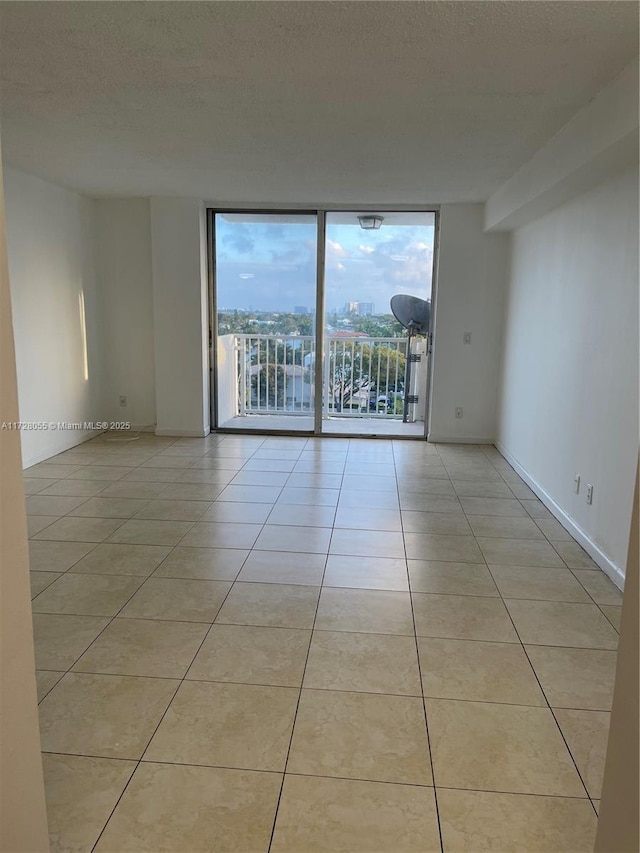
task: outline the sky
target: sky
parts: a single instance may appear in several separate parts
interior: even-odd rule
[[[306,307],[311,313],[315,305],[316,253],[316,224],[314,216],[301,216],[295,223],[277,221],[277,217],[263,216],[260,222],[230,221],[220,214],[216,214],[216,271],[219,308],[291,312],[297,307]],[[325,271],[325,304],[327,313],[340,312],[347,301],[373,302],[377,314],[388,314],[390,297],[397,293],[407,293],[424,298],[430,297],[434,234],[434,225],[411,225],[385,224],[377,231],[365,231],[357,224],[342,224],[327,213]]]

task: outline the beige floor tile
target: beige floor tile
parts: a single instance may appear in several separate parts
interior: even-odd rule
[[[290,472],[294,470],[296,466],[296,462],[298,456],[294,451],[294,456],[289,458],[267,458],[258,456],[254,456],[245,463],[243,467],[244,471],[284,472]]]
[[[68,475],[72,479],[82,479],[112,481],[120,480],[123,476],[131,473],[134,469],[128,466],[102,465],[93,465],[91,466],[85,465]]]
[[[42,701],[42,700],[62,677],[65,673],[48,670],[36,670],[36,679],[38,702]]]
[[[303,552],[321,554],[327,554],[331,537],[331,528],[276,525],[267,524],[263,528],[254,546],[257,550],[280,551]]]
[[[438,827],[433,790],[426,787],[399,785],[372,782],[286,775],[271,851],[275,853],[378,853],[433,853],[440,850]]]
[[[577,542],[572,541],[570,542],[554,542],[555,549],[562,558],[568,567],[574,569],[598,569],[597,565],[581,547]]]
[[[544,540],[544,536],[534,521],[528,518],[520,518],[490,515],[489,516],[469,515],[469,522],[474,534],[479,537],[523,539],[539,539]]]
[[[423,704],[420,698],[374,694],[304,689],[302,694],[296,720],[287,769],[288,773],[423,785],[431,785],[432,781]]]
[[[424,494],[408,491],[401,489],[400,494],[400,504],[403,512],[410,511],[431,512],[445,514],[451,514],[463,517],[462,508],[459,499],[454,495]]]
[[[100,496],[91,498],[84,502],[71,512],[72,517],[116,518],[126,519],[130,518],[148,502],[144,499],[105,497]]]
[[[63,516],[70,512],[83,503],[85,499],[81,497],[33,495],[26,498],[25,505],[27,515],[40,515]]]
[[[196,500],[210,502],[214,501],[219,495],[225,486],[221,484],[197,483],[174,483],[154,484],[150,483],[124,484],[121,485],[142,486],[152,486],[161,485],[160,491],[152,497],[156,496],[169,500]]]
[[[575,602],[590,602],[589,597],[568,568],[553,568],[514,566],[503,566],[491,565],[490,570],[492,575],[502,596],[508,598],[548,600]]]
[[[398,558],[364,557],[333,555],[329,555],[324,578],[324,586],[338,587],[391,590],[409,592],[406,560]]]
[[[416,646],[414,638],[394,635],[355,633],[337,633],[322,631],[314,631],[303,685],[308,688],[420,696],[421,692]]]
[[[74,671],[94,673],[172,678],[183,678],[208,630],[208,625],[145,619],[141,620],[117,618],[111,622],[98,638],[73,667]]]
[[[380,590],[333,588],[325,586],[321,592],[315,626],[318,630],[360,632],[414,636],[414,630],[410,596],[408,592],[400,592]]]
[[[186,500],[175,500],[158,498],[148,503],[136,513],[136,518],[143,519],[185,521],[198,521],[212,504],[208,501]]]
[[[482,563],[483,557],[474,537],[468,536],[411,533],[404,534],[407,557],[411,560],[422,560]]]
[[[61,577],[61,573],[51,572],[46,572],[30,571],[30,578],[31,598],[33,599],[48,587],[56,580]]]
[[[586,709],[608,711],[611,707],[615,675],[617,653],[612,651],[544,646],[527,646],[527,652],[550,705],[556,708]]]
[[[50,571],[63,572],[70,568],[96,547],[95,543],[57,542],[38,541],[34,540],[29,542],[29,554],[30,570],[35,571]]]
[[[516,850],[522,853],[584,853],[593,849],[597,821],[589,800],[447,789],[438,789],[438,803],[444,850],[459,853],[499,853]]]
[[[558,541],[564,541],[571,542],[572,538],[562,525],[555,518],[539,518],[535,520],[537,525],[548,540],[553,542]]]
[[[238,581],[251,582],[297,584],[320,586],[322,582],[326,558],[324,554],[301,553],[281,551],[263,551],[253,550],[249,555],[238,577]]]
[[[217,487],[220,494],[226,489],[235,475],[235,470],[220,470],[216,468],[203,468],[195,466],[179,472],[180,475],[176,482],[183,484],[205,484]],[[236,486],[238,489],[244,487]]]
[[[27,525],[27,533],[29,538],[33,538],[42,531],[43,532],[52,525],[59,520],[59,516],[39,516],[31,515],[26,517]]]
[[[132,470],[122,478],[122,483],[163,483],[167,484],[177,481],[183,474],[186,469],[162,468],[147,468],[139,467]]]
[[[122,611],[121,616],[130,618],[170,620],[190,622],[213,622],[231,586],[230,582],[187,579],[152,577],[146,581],[140,590],[133,597]]]
[[[452,484],[448,479],[434,478],[426,477],[422,476],[418,479],[413,479],[411,464],[405,467],[400,466],[398,473],[398,486],[402,494],[429,495],[439,495],[455,497],[456,493]]]
[[[554,549],[548,542],[541,540],[506,538],[492,538],[478,537],[477,541],[488,564],[529,566],[534,567],[550,567],[563,568],[564,564]]]
[[[399,502],[398,495],[393,492],[369,492],[364,499],[362,492],[345,487],[340,492],[336,491],[336,497],[339,493],[339,501],[337,501],[339,509],[344,507],[353,508],[360,508],[364,505],[373,509],[388,509],[395,510],[399,509]]]
[[[136,766],[135,761],[119,760],[71,755],[53,755],[44,753],[43,766],[51,853],[83,853],[92,849]]]
[[[405,533],[439,534],[468,536],[472,535],[471,529],[464,515],[452,513],[422,512],[410,510],[402,510],[402,524]]]
[[[264,471],[248,470],[243,468],[233,477],[232,481],[233,485],[246,486],[257,486],[280,487],[284,486],[289,477],[289,472],[284,472]]]
[[[555,711],[555,715],[585,784],[590,796],[594,798],[600,798],[605,765],[610,719],[610,712],[562,709]]]
[[[190,767],[143,763],[138,768],[96,848],[96,853],[122,853],[126,850],[133,850],[137,853],[157,853],[161,850],[177,853],[207,853],[215,842],[216,853],[262,853],[267,850],[281,786],[281,776],[277,774],[204,767]]]
[[[24,470],[24,475],[28,478],[42,478],[49,479],[53,478],[58,479],[67,477],[71,474],[78,470],[82,466],[75,464],[66,465],[62,464],[54,464],[47,462],[41,462]]]
[[[54,478],[39,478],[23,477],[23,484],[25,495],[33,495],[44,492],[50,487],[54,486],[58,482],[63,482],[65,481],[60,481]]]
[[[466,515],[494,516],[517,517],[526,518],[526,513],[519,501],[515,499],[469,496],[460,498],[461,503]]]
[[[601,612],[603,612],[607,619],[617,632],[620,632],[620,624],[622,607],[613,605],[600,605]]]
[[[178,544],[183,537],[193,528],[193,522],[146,520],[131,519],[127,521],[110,537],[109,541],[119,543],[155,545],[173,546]]]
[[[36,669],[66,671],[77,660],[109,622],[109,618],[100,618],[96,617],[33,613],[33,620]]]
[[[122,523],[120,519],[84,518],[76,517],[66,517],[56,520],[40,532],[35,535],[38,540],[87,542],[102,542],[119,528]]]
[[[521,646],[516,644],[430,638],[419,638],[418,644],[424,695],[429,697],[537,706],[545,706],[545,700],[532,669]]]
[[[148,577],[170,552],[170,547],[164,546],[103,543],[99,545],[85,557],[73,566],[73,573],[89,574],[122,575],[138,576],[142,578]]]
[[[252,625],[270,627],[308,628],[313,626],[319,593],[319,588],[300,585],[249,583],[236,582],[228,596],[216,619],[216,623],[227,624]]]
[[[147,678],[77,673],[68,673],[40,703],[40,728],[42,749],[46,752],[65,753],[102,757],[139,759],[177,688],[179,681],[161,678]]]
[[[229,548],[235,548],[247,550],[253,547],[262,528],[261,524],[220,523],[196,522],[181,542],[182,546]]]
[[[272,504],[278,499],[282,490],[281,487],[267,486],[243,486],[234,484],[226,486],[217,499],[221,501],[263,503]]]
[[[149,500],[154,498],[167,488],[167,484],[162,482],[132,482],[127,480],[123,480],[110,484],[103,484],[107,487],[100,491],[100,498],[144,499]],[[80,485],[83,481],[75,481]]]
[[[510,599],[505,602],[521,639],[524,644],[586,648],[617,649],[618,635],[595,604],[533,601],[525,601]]]
[[[578,797],[584,796],[584,789],[550,710],[545,708],[427,698],[426,705],[435,780],[438,787]]]
[[[322,489],[294,488],[287,486],[283,488],[278,500],[278,504],[297,505],[295,504],[308,505],[331,506],[337,506],[338,502],[338,498],[342,493],[336,489]]]
[[[374,556],[392,558],[404,558],[405,555],[402,532],[366,530],[334,529],[329,550],[331,554],[336,554],[358,556]]]
[[[499,593],[488,569],[484,563],[479,564],[421,560],[408,560],[408,567],[412,591],[417,592],[499,597]]]
[[[471,481],[454,480],[453,486],[458,496],[463,497],[498,498],[513,499],[513,494],[507,484],[500,482]]]
[[[67,614],[86,616],[114,616],[142,584],[142,579],[138,578],[119,576],[73,574],[69,572],[63,575],[33,600],[32,609],[34,613]]]
[[[273,504],[230,502],[214,502],[202,517],[201,521],[207,522],[264,524],[266,521],[272,509]]]
[[[395,476],[371,476],[361,471],[368,471],[368,466],[365,462],[358,473],[354,473],[352,467],[349,471],[349,466],[345,469],[344,478],[342,484],[349,489],[361,491],[392,492],[397,493],[397,484]]]
[[[145,760],[260,770],[284,771],[299,694],[299,690],[292,688],[240,684],[184,681],[145,753]]]
[[[154,573],[154,577],[164,577],[234,581],[249,554],[249,550],[182,546],[177,546],[158,567]]]
[[[413,593],[413,604],[417,636],[456,639],[479,640],[509,643],[516,643],[518,639],[508,614],[501,600],[497,598]]]
[[[299,687],[302,681],[311,635],[310,630],[214,624],[187,674],[188,679],[196,680],[230,682],[291,687]]]
[[[85,499],[96,495],[112,485],[109,481],[75,480],[60,480],[54,482],[39,493],[44,496],[52,495],[76,497]],[[46,482],[42,480],[33,482]]]
[[[398,532],[402,530],[400,513],[399,509],[378,509],[370,507],[366,506],[355,507],[339,506],[335,520],[335,526],[339,528],[361,530],[390,531]]]
[[[623,594],[601,570],[598,569],[594,571],[588,570],[575,570],[575,576],[580,583],[595,602],[601,605],[622,605]]]
[[[311,488],[340,489],[342,485],[342,474],[306,473],[292,473],[289,477],[287,483],[287,487],[298,488]]]

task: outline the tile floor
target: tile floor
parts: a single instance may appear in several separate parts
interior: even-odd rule
[[[431,445],[420,442],[213,435],[205,439],[173,439],[143,435],[131,442],[104,435],[26,471],[41,728],[52,851],[183,851],[397,853],[428,851],[588,853],[593,846],[614,676],[620,594],[492,447]]]

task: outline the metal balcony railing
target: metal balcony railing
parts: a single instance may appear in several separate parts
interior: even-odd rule
[[[219,381],[224,399],[228,401],[230,415],[237,416],[256,414],[309,415],[314,409],[316,352],[314,336],[253,335],[232,334],[219,337]],[[326,417],[367,417],[391,419],[402,419],[408,338],[374,338],[339,335],[327,335],[323,365],[323,411]]]

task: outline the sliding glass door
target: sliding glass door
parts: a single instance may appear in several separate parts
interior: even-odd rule
[[[232,212],[214,214],[213,225],[216,345],[215,378],[216,425],[222,429],[312,432],[314,428],[316,343],[315,331],[317,245],[317,217],[315,213],[283,213]]]
[[[323,432],[333,434],[381,435],[422,437],[425,433],[429,356],[428,336],[419,333],[409,341],[409,330],[392,314],[391,301],[394,296],[417,297],[425,318],[430,317],[435,229],[435,214],[431,212],[382,212],[377,213],[361,212],[330,212],[326,213],[324,296],[324,361],[325,367],[323,421]]]
[[[213,284],[212,348],[214,424],[224,430],[422,437],[425,433],[429,362],[429,329],[435,232],[434,212],[287,212],[231,211],[210,213]],[[394,299],[395,315],[391,307],[392,297],[418,297],[411,304],[421,312],[422,327],[413,327]]]

